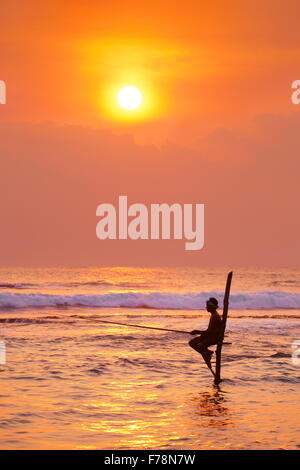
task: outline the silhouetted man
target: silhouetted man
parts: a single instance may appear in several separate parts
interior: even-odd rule
[[[195,330],[191,331],[190,335],[201,335],[189,341],[189,345],[198,352],[202,355],[205,361],[210,368],[210,362],[213,351],[209,350],[208,347],[217,344],[219,340],[222,333],[223,327],[222,319],[217,311],[218,305],[218,300],[212,297],[206,302],[206,307],[207,311],[211,313],[209,324],[207,330],[202,331],[200,330]]]

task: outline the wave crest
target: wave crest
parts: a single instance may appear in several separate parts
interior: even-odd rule
[[[68,307],[82,306],[87,307],[111,307],[138,308],[200,310],[204,310],[207,298],[211,296],[217,297],[222,306],[223,294],[214,290],[209,292],[191,293],[180,294],[156,292],[148,293],[113,293],[93,295],[85,294],[62,295],[39,293],[14,293],[6,292],[0,293],[0,308],[53,307],[63,306]],[[280,291],[262,291],[260,292],[248,292],[232,294],[230,298],[230,308],[238,310],[257,310],[280,309],[300,309],[300,294]]]

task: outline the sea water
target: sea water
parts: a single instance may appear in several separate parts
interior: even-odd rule
[[[6,449],[300,449],[299,401],[300,383],[300,271],[288,269],[234,269],[225,342],[233,343],[223,347],[221,373],[223,380],[219,387],[213,386],[213,378],[200,356],[187,345],[191,335],[103,323],[100,320],[188,331],[206,328],[210,316],[205,310],[205,300],[211,296],[217,297],[222,308],[227,269],[165,268],[49,268],[39,269],[9,268],[0,270],[0,341],[6,357],[0,364],[0,448]]]

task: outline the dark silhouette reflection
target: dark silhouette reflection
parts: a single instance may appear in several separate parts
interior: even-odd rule
[[[223,393],[219,386],[214,386],[213,388],[206,391],[198,394],[198,396],[194,398],[195,411],[195,415],[201,419],[197,419],[197,425],[204,427],[222,427],[227,426],[232,424],[228,407],[226,405],[226,399]]]

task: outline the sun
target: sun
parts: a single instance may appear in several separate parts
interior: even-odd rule
[[[143,77],[129,77],[123,76],[112,79],[103,86],[99,94],[99,103],[101,111],[106,118],[125,124],[143,122],[143,121],[153,119],[158,112],[161,112],[161,102],[158,98],[157,91],[154,92],[154,86],[152,82],[150,83]]]
[[[140,107],[142,103],[143,99],[142,93],[141,93],[139,89],[133,86],[124,86],[119,92],[117,97],[120,107],[128,111],[134,110]]]

